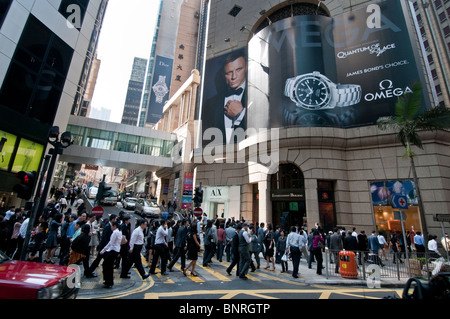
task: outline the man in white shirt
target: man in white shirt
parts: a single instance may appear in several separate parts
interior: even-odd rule
[[[14,215],[15,213],[15,208],[13,205],[8,212],[7,210],[4,220],[9,221],[10,217]]]
[[[161,275],[167,275],[166,270],[168,255],[168,251],[167,236],[168,238],[167,221],[162,219],[161,225],[158,229],[156,234],[155,241],[155,251],[152,262],[150,270],[150,274],[155,274],[156,265],[159,257],[161,258],[160,262],[161,270]]]
[[[112,288],[114,284],[114,263],[120,251],[122,238],[122,233],[118,229],[119,223],[115,220],[111,225],[112,234],[108,243],[100,252],[101,255],[104,255],[103,268],[104,288]]]
[[[303,231],[300,231],[300,234],[296,232],[297,230],[295,226],[291,226],[291,231],[288,235],[286,241],[286,249],[291,255],[293,263],[293,270],[292,275],[294,278],[298,278],[298,271],[300,262],[301,254],[302,247],[307,243],[307,238]]]
[[[144,231],[147,227],[147,221],[144,219],[138,219],[136,227],[132,233],[129,244],[130,248],[129,252],[130,254],[127,262],[122,266],[122,270],[120,278],[130,278],[128,273],[132,266],[135,265],[143,280],[149,277],[149,274],[146,274],[143,267],[141,259],[141,251],[143,247],[144,243]]]
[[[438,249],[437,242],[436,240],[437,236],[433,235],[429,237],[431,238],[428,242],[428,249],[430,252],[430,257],[435,258],[440,258],[441,256],[441,254]]]

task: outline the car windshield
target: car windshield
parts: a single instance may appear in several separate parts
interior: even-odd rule
[[[131,198],[127,198],[126,201],[130,203],[135,203],[136,201],[136,199]]]
[[[155,207],[159,207],[152,201],[145,201],[146,206]]]
[[[113,197],[117,197],[118,196],[118,192],[116,191],[111,191],[111,190],[106,193],[110,194],[107,196]]]
[[[0,264],[4,264],[2,263],[9,261],[10,259],[4,252],[0,250]]]

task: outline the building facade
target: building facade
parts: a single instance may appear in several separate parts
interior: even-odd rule
[[[67,127],[68,118],[73,109],[74,102],[79,93],[80,78],[87,78],[89,72],[85,65],[93,59],[95,45],[105,9],[108,1],[104,0],[50,1],[22,1],[2,1],[0,12],[0,111],[0,130],[2,137],[2,162],[0,170],[0,188],[2,200],[8,205],[21,205],[12,192],[13,185],[18,182],[14,175],[19,171],[39,171],[42,158],[47,152],[47,138],[49,130],[52,126]]]
[[[179,165],[174,165],[173,171],[161,170],[155,174],[161,178],[159,195],[171,200],[175,197],[180,208],[180,192],[193,187],[184,185],[184,179],[194,187],[202,185],[205,194],[202,209],[209,217],[242,218],[255,222],[268,222],[285,227],[297,224],[310,228],[317,222],[329,231],[337,225],[371,232],[376,229],[388,232],[402,230],[387,199],[394,193],[408,198],[406,230],[422,231],[419,215],[424,213],[429,233],[440,233],[440,225],[433,221],[433,215],[450,212],[450,172],[447,164],[450,158],[450,136],[448,132],[421,133],[425,150],[415,149],[415,161],[425,213],[419,211],[416,190],[409,161],[403,158],[404,149],[393,131],[380,131],[376,124],[377,118],[393,114],[398,97],[410,92],[414,81],[422,83],[423,92],[423,109],[443,105],[448,106],[447,75],[449,70],[448,40],[445,29],[437,26],[436,21],[447,23],[440,13],[449,3],[442,0],[436,15],[427,12],[431,27],[422,29],[417,13],[431,7],[415,1],[281,1],[250,0],[243,2],[225,1],[206,1],[208,8],[204,62],[199,85],[191,77],[166,105],[163,119],[157,129],[170,129],[179,135],[178,147]],[[217,127],[228,120],[223,116],[225,99],[214,110],[209,103],[226,83],[224,68],[229,61],[239,61],[240,55],[245,59],[247,93],[244,102],[247,126],[231,135],[235,143],[228,143],[228,130]],[[180,124],[180,117],[169,114],[180,114],[180,105],[187,106],[192,99],[184,96],[195,88],[198,101],[192,130]],[[336,85],[323,93],[318,78],[324,78]],[[424,47],[424,35],[435,40]],[[301,88],[302,75],[310,75]],[[186,173],[193,168],[192,183]],[[326,100],[327,95],[334,95],[335,100]],[[219,114],[219,119],[212,119],[211,114]]]
[[[147,60],[140,58],[135,58],[133,63],[131,75],[127,91],[126,99],[122,118],[121,123],[124,124],[135,126],[138,124],[138,119],[140,106],[144,83],[147,64]]]
[[[197,43],[199,28],[200,7],[202,0],[179,0],[173,1],[161,0],[157,22],[149,61],[140,114],[139,126],[153,126],[162,118],[164,105],[190,75],[191,71],[195,66],[197,55]]]

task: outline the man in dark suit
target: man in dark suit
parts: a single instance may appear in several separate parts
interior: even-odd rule
[[[340,235],[338,231],[338,228],[334,228],[334,232],[330,237],[330,250],[334,260],[335,266],[335,273],[339,273],[339,253],[343,248],[343,243]]]
[[[242,229],[242,225],[238,224],[236,227],[236,232],[233,237],[232,240],[231,247],[233,258],[231,263],[227,269],[226,270],[227,274],[231,276],[231,271],[233,270],[234,266],[237,266],[236,275],[237,276],[239,276],[239,263],[240,259],[239,254],[239,233]]]
[[[241,128],[244,133],[246,129],[246,117],[247,113],[246,104],[246,100],[247,92],[246,87],[247,61],[245,55],[239,51],[235,51],[226,56],[224,63],[223,76],[226,86],[225,90],[220,90],[218,94],[204,103],[202,114],[202,128],[203,134],[209,128],[217,128],[222,134],[223,144],[232,144],[241,141],[245,136],[234,130]]]
[[[177,261],[181,256],[181,268],[183,271],[185,267],[186,253],[186,242],[188,230],[186,226],[187,222],[184,218],[181,222],[181,224],[176,233],[175,242],[175,254],[167,268],[171,271],[172,271],[173,266]]]
[[[345,251],[346,250],[355,252],[357,249],[357,245],[358,245],[356,237],[351,234],[353,233],[349,230],[346,237],[344,239],[344,243],[343,243]]]
[[[113,214],[111,215],[110,216],[108,224],[107,222],[103,229],[102,234],[100,241],[100,242],[97,248],[98,252],[99,252],[107,245],[110,240],[113,231],[111,227],[112,223],[116,221],[117,220],[117,216]],[[95,277],[94,272],[100,263],[100,262],[104,257],[106,255],[98,253],[96,258],[89,268],[90,269],[85,270],[84,275],[85,273],[85,277],[90,278]]]

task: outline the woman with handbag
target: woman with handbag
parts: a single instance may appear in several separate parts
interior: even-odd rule
[[[282,267],[282,269],[281,273],[287,272],[288,270],[288,263],[289,257],[288,259],[288,254],[286,254],[286,248],[287,238],[286,238],[284,230],[283,229],[280,233],[280,237],[278,239],[276,247],[276,251],[277,259],[279,259]]]
[[[265,258],[267,262],[267,266],[264,268],[273,271],[275,271],[274,252],[275,245],[273,227],[271,223],[267,223],[267,230],[265,236],[264,242],[265,248]],[[272,263],[272,268],[270,268],[270,260]]]
[[[186,273],[189,268],[191,268],[191,275],[193,276],[197,276],[196,271],[195,273],[195,268],[198,257],[198,252],[201,251],[200,236],[199,238],[197,227],[198,227],[198,223],[193,223],[190,228],[188,233],[187,240],[187,258],[191,260],[191,261],[183,270],[183,275],[186,276]]]
[[[322,266],[323,261],[322,250],[324,247],[325,240],[324,239],[316,228],[313,231],[313,235],[312,250],[316,259],[317,267],[316,273],[319,275],[322,275],[322,271],[323,265]]]

